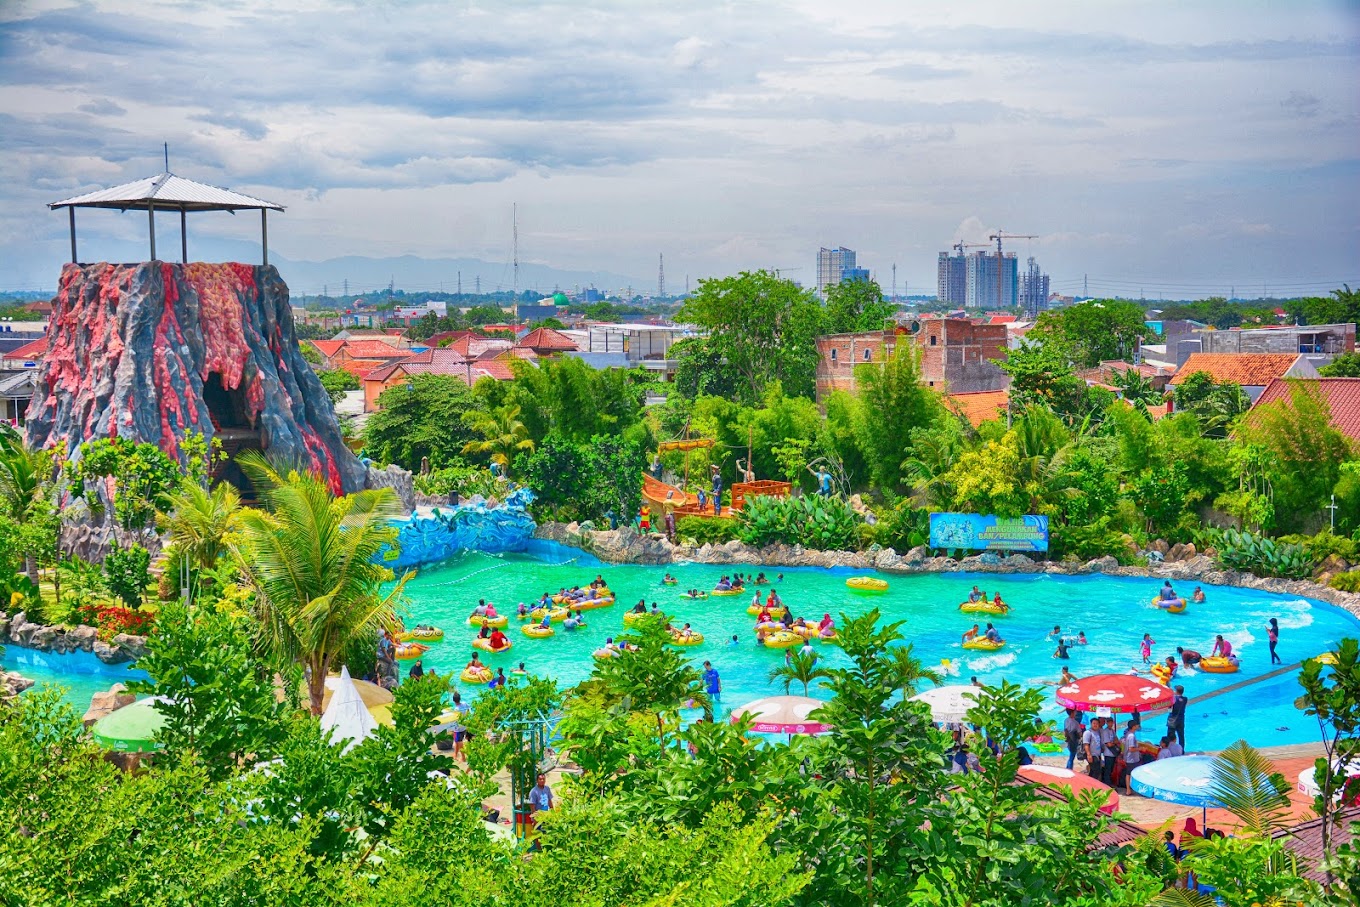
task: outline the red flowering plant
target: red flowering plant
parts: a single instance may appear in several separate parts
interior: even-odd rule
[[[153,613],[132,609],[119,604],[95,601],[82,604],[77,610],[81,623],[96,626],[98,638],[106,642],[110,641],[119,634],[146,635],[153,629],[155,617]]]

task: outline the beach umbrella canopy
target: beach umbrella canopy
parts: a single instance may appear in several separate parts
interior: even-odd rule
[[[320,723],[322,733],[333,743],[348,740],[344,747],[345,753],[376,731],[377,723],[365,704],[346,667],[343,667],[329,705],[324,712]]]
[[[1315,798],[1321,796],[1321,789],[1315,778],[1315,767],[1311,766],[1301,771],[1298,777],[1297,789],[1306,795]],[[1334,770],[1340,765],[1346,765],[1345,775],[1349,782],[1360,777],[1360,763],[1348,761],[1340,757],[1333,757],[1331,764]],[[1340,789],[1336,793],[1341,794]]]
[[[1223,805],[1213,794],[1213,767],[1216,760],[1211,756],[1193,755],[1158,760],[1137,766],[1130,774],[1130,786],[1136,792],[1146,797],[1176,804],[1201,807],[1202,813],[1209,807],[1219,807]]]
[[[829,730],[831,726],[808,720],[808,713],[825,705],[825,701],[807,697],[790,695],[769,697],[753,701],[732,711],[731,719],[734,724],[743,716],[749,716],[753,722],[751,730],[760,733],[799,734],[820,734]]]
[[[141,753],[158,751],[159,747],[152,740],[165,724],[165,716],[154,707],[160,697],[140,700],[117,710],[98,720],[91,728],[92,738],[100,745],[116,751]]]
[[[1104,708],[1113,713],[1143,712],[1170,705],[1175,694],[1171,689],[1151,679],[1131,674],[1102,674],[1079,679],[1073,683],[1058,688],[1056,695],[1057,701],[1065,707],[1086,711]]]
[[[1025,780],[1055,789],[1066,787],[1071,789],[1073,793],[1083,790],[1098,791],[1107,794],[1107,799],[1099,811],[1107,815],[1112,815],[1118,807],[1119,797],[1114,789],[1084,773],[1079,773],[1062,767],[1033,764],[1020,767],[1019,773]]]
[[[371,682],[351,679],[352,683],[366,707],[372,710],[376,707],[388,705],[394,703],[394,693]],[[341,680],[340,674],[326,677],[322,703],[323,710],[328,706]]]
[[[978,692],[977,688],[970,685],[947,685],[928,690],[913,697],[914,701],[924,702],[930,707],[933,720],[938,723],[947,724],[962,723],[966,718],[967,711],[976,705],[975,697]]]

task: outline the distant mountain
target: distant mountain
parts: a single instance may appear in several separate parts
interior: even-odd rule
[[[340,294],[347,279],[351,293],[385,289],[392,281],[396,288],[411,291],[443,289],[450,292],[457,290],[460,273],[464,292],[475,292],[479,276],[483,293],[510,289],[514,281],[512,265],[469,258],[426,259],[412,255],[389,257],[346,256],[318,262],[288,259],[271,249],[270,262],[276,265],[294,295]],[[55,287],[67,250],[64,242],[43,243],[45,254],[33,255],[31,249],[0,244],[0,291]],[[601,270],[572,270],[525,262],[520,263],[518,287],[545,292],[591,286],[616,292],[631,286],[635,291],[647,292],[656,282]],[[191,228],[189,252],[193,260],[259,262],[260,245],[247,241],[194,236]],[[114,237],[102,237],[81,245],[82,260],[89,254],[99,256],[94,261],[132,262],[144,259],[148,251],[145,243]],[[179,260],[178,230],[160,234],[159,256],[172,260]]]
[[[511,289],[514,279],[512,265],[469,258],[451,259],[426,259],[411,255],[398,257],[380,258],[348,256],[316,262],[271,257],[294,294],[319,294],[325,289],[336,296],[341,293],[344,281],[348,280],[351,293],[386,288],[390,281],[396,288],[409,291],[442,289],[451,293],[457,289],[460,277],[463,292],[474,292],[479,277],[482,292]],[[591,286],[606,290],[620,290],[629,286],[644,292],[649,285],[637,278],[605,271],[584,271],[560,269],[533,263],[520,263],[518,287],[549,293],[556,289],[570,290]]]

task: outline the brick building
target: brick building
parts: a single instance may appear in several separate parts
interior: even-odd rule
[[[913,322],[893,330],[828,335],[816,339],[819,358],[816,375],[817,398],[820,402],[835,390],[855,391],[854,366],[884,361],[900,342],[914,342],[919,350],[922,382],[942,392],[965,393],[1002,390],[1010,381],[993,360],[1005,358],[1008,342],[1007,324],[979,324],[966,319],[932,318]]]

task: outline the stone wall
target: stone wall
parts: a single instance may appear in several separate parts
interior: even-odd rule
[[[366,485],[367,489],[391,488],[407,512],[414,511],[417,501],[412,472],[394,464],[382,470],[372,465],[367,465]]]
[[[96,628],[88,626],[41,625],[27,620],[26,612],[20,611],[11,618],[0,616],[0,641],[45,652],[65,654],[79,650],[92,653],[106,664],[118,664],[133,661],[146,653],[147,637],[119,633],[109,642],[98,639]]]
[[[674,545],[659,535],[642,536],[630,527],[606,531],[583,529],[577,524],[547,523],[537,529],[536,537],[584,549],[604,562],[661,565],[685,562],[717,564],[739,563],[777,567],[846,567],[902,574],[953,572],[976,572],[1002,574],[1041,573],[1069,575],[1100,574],[1115,576],[1158,578],[1251,588],[1273,593],[1303,596],[1329,602],[1360,617],[1360,594],[1343,592],[1312,581],[1257,577],[1248,573],[1220,570],[1211,558],[1197,552],[1193,546],[1170,546],[1164,554],[1164,561],[1143,566],[1122,566],[1112,555],[1082,563],[1035,560],[1020,554],[1002,558],[991,551],[961,559],[931,556],[930,550],[922,545],[900,556],[895,550],[874,548],[864,552],[818,551],[797,546],[773,545],[757,550],[738,541],[697,547]]]

